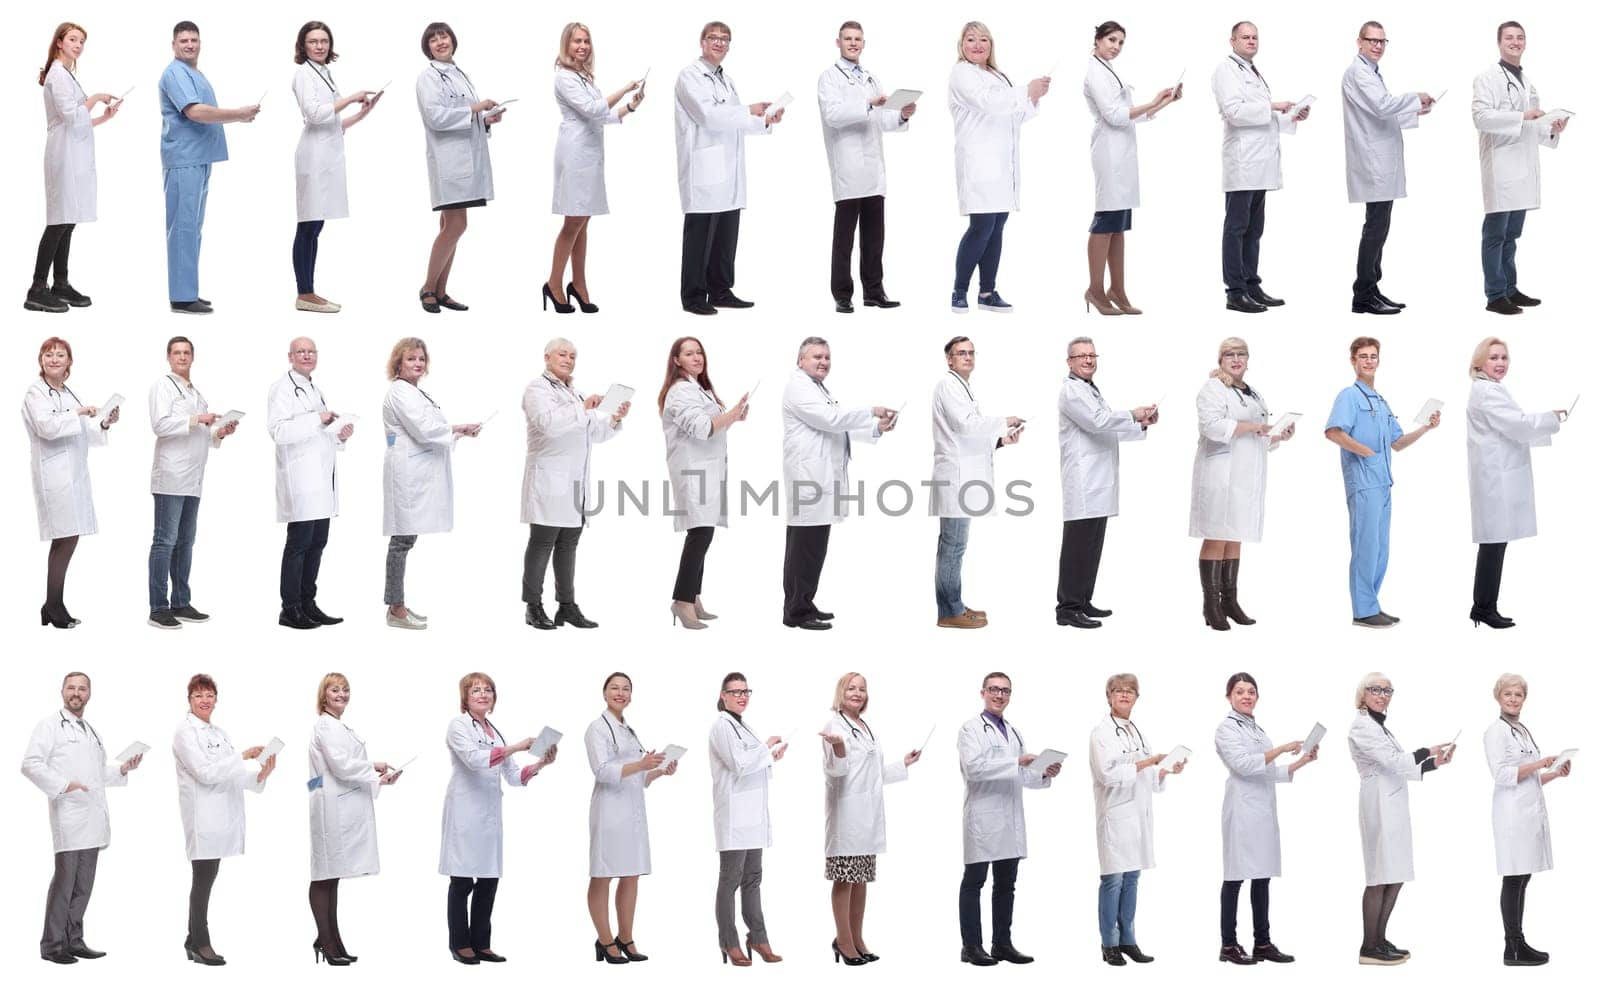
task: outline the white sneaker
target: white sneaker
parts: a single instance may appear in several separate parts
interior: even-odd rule
[[[403,616],[397,616],[391,611],[386,611],[386,622],[388,626],[397,628],[414,630],[427,629],[427,623],[409,612]]]

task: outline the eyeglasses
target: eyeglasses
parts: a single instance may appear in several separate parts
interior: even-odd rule
[[[1382,38],[1374,38],[1362,37],[1359,40],[1376,47],[1385,47],[1390,43],[1388,39]]]
[[[1374,685],[1366,687],[1366,692],[1373,695],[1383,697],[1390,697],[1395,693],[1395,689],[1391,687],[1379,686]]]
[[[1113,695],[1124,695],[1136,697],[1139,695],[1138,691],[1130,688],[1123,687],[1121,688],[1115,688],[1111,690]]]
[[[1250,355],[1249,350],[1227,350],[1220,354],[1223,358],[1230,359],[1248,359]]]
[[[702,38],[702,42],[708,42],[712,44],[719,44],[726,45],[731,42],[731,37],[724,35],[707,35]]]
[[[951,355],[955,357],[975,357],[975,349],[957,349],[951,351]]]
[[[1067,358],[1070,360],[1097,360],[1099,354],[1090,352],[1092,353],[1087,353],[1072,355]]]
[[[724,690],[724,694],[737,699],[745,699],[753,695],[754,689]]]
[[[316,349],[298,349],[290,351],[292,356],[301,357],[316,356],[318,352]]]
[[[1008,687],[985,686],[984,692],[990,695],[1000,697],[1009,697],[1012,693],[1012,689]]]

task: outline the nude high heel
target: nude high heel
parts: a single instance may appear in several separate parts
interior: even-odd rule
[[[695,612],[695,616],[702,621],[717,619],[717,615],[709,612],[703,608],[700,596],[696,595],[693,605]]]
[[[1084,291],[1084,300],[1087,313],[1091,307],[1102,316],[1114,316],[1123,315],[1122,311],[1109,302],[1102,303],[1094,298],[1092,289]]]
[[[672,601],[671,610],[674,625],[681,623],[686,629],[695,630],[704,629],[707,625],[697,618],[694,604],[676,601]]]

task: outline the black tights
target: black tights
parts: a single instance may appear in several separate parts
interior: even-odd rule
[[[316,926],[318,943],[329,956],[346,956],[337,921],[339,878],[310,881],[309,889],[309,902]]]
[[[44,287],[53,265],[54,271],[54,284],[59,285],[68,285],[68,261],[71,239],[75,224],[56,224],[46,226],[39,244],[33,278],[36,287]]]
[[[220,868],[220,859],[191,860],[192,878],[189,906],[187,947],[199,951],[210,947],[208,920],[209,898]]]
[[[1269,906],[1269,877],[1250,880],[1250,899],[1252,915],[1254,945],[1259,947],[1270,943]],[[1225,880],[1222,885],[1221,896],[1221,932],[1223,945],[1239,945],[1237,937],[1237,917],[1238,903],[1243,880]]]
[[[75,535],[52,540],[48,553],[47,572],[47,592],[46,603],[47,607],[64,609],[64,587],[67,569],[80,537]]]
[[[1510,939],[1521,939],[1523,935],[1523,919],[1527,888],[1531,878],[1531,874],[1503,876],[1500,905],[1505,938]]]
[[[1363,949],[1376,949],[1387,941],[1387,925],[1402,885],[1398,883],[1369,886],[1365,888],[1362,900],[1363,932]]]

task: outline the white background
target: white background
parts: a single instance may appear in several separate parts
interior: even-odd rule
[[[602,314],[559,319],[530,310],[558,221],[546,211],[556,119],[547,73],[567,11],[455,6],[460,59],[484,97],[521,99],[492,137],[498,198],[472,214],[450,287],[473,311],[426,316],[414,304],[434,226],[412,93],[421,27],[440,13],[423,5],[194,8],[85,2],[20,17],[5,104],[21,121],[8,170],[20,218],[3,249],[19,303],[36,241],[42,144],[35,61],[62,13],[90,29],[78,76],[89,91],[135,89],[118,119],[96,131],[101,221],[76,231],[71,278],[97,302],[65,316],[13,315],[15,394],[32,379],[36,341],[59,332],[76,347],[75,390],[92,403],[117,390],[131,399],[109,447],[91,453],[101,534],[81,541],[68,583],[77,631],[31,630],[42,574],[20,428],[3,434],[5,594],[24,630],[12,639],[5,736],[18,753],[70,668],[95,676],[89,718],[114,752],[136,737],[156,747],[129,787],[111,793],[115,841],[102,858],[87,938],[112,957],[71,974],[85,983],[178,975],[188,881],[166,738],[185,712],[184,682],[203,669],[222,685],[217,720],[242,747],[279,735],[290,743],[263,797],[249,797],[249,854],[226,861],[212,901],[213,937],[231,965],[208,976],[237,983],[302,969],[308,937],[304,756],[318,678],[338,668],[355,684],[350,721],[379,759],[421,758],[378,803],[384,873],[342,889],[344,939],[363,958],[345,980],[421,982],[447,970],[436,825],[449,762],[441,740],[462,672],[489,670],[502,687],[496,723],[517,738],[550,723],[569,735],[558,763],[506,803],[507,848],[495,943],[513,962],[489,977],[588,972],[586,771],[580,739],[614,667],[633,675],[640,737],[690,747],[681,772],[649,792],[656,872],[642,884],[636,942],[654,961],[629,975],[676,983],[712,970],[714,856],[703,740],[722,673],[740,668],[756,690],[749,721],[765,733],[802,731],[771,783],[776,835],[763,889],[773,943],[789,960],[765,975],[796,984],[821,972],[832,930],[821,868],[822,778],[812,741],[840,672],[870,677],[873,728],[896,751],[938,729],[910,783],[888,790],[889,840],[866,919],[878,977],[956,970],[961,797],[953,730],[976,711],[982,674],[998,667],[1015,677],[1014,718],[1030,744],[1073,754],[1054,789],[1026,795],[1032,841],[1019,886],[1014,940],[1041,962],[1003,974],[1032,984],[1098,974],[1092,796],[1081,759],[1110,672],[1137,671],[1145,692],[1134,718],[1157,748],[1194,747],[1195,761],[1158,801],[1157,868],[1143,878],[1137,932],[1162,974],[1214,979],[1222,768],[1209,750],[1228,674],[1247,668],[1263,683],[1261,722],[1279,743],[1326,722],[1324,757],[1280,793],[1285,876],[1273,882],[1274,939],[1301,962],[1280,975],[1331,983],[1355,966],[1362,880],[1354,775],[1343,749],[1355,683],[1382,668],[1399,688],[1391,726],[1409,747],[1461,737],[1461,757],[1411,790],[1418,881],[1401,895],[1390,937],[1416,953],[1396,979],[1455,978],[1499,962],[1501,940],[1481,733],[1496,715],[1490,684],[1508,668],[1532,681],[1526,720],[1549,753],[1589,742],[1581,717],[1595,685],[1590,614],[1592,416],[1583,409],[1536,459],[1542,537],[1510,546],[1501,605],[1520,625],[1499,635],[1466,622],[1472,572],[1462,418],[1471,348],[1491,331],[1511,341],[1511,390],[1530,410],[1567,405],[1597,356],[1587,311],[1595,165],[1581,97],[1594,14],[1556,3],[1358,10],[1340,3],[1256,13],[1211,2],[1063,12],[1017,3],[769,6],[751,12],[623,1],[577,11],[593,28],[602,89],[654,68],[641,114],[608,131],[611,215],[592,222],[589,283]],[[980,354],[973,384],[987,412],[1032,418],[1024,443],[996,455],[999,482],[1030,481],[1033,514],[976,521],[966,564],[966,602],[991,614],[985,632],[936,631],[931,582],[936,522],[922,516],[854,518],[835,532],[818,602],[840,618],[825,637],[780,628],[782,525],[767,509],[716,534],[704,597],[723,618],[695,636],[663,624],[681,539],[659,513],[664,470],[653,402],[670,340],[698,332],[725,399],[763,381],[748,421],[729,433],[733,477],[763,488],[780,470],[780,392],[801,336],[829,336],[837,365],[829,387],[846,402],[908,404],[899,431],[855,456],[853,480],[916,484],[930,473],[929,397],[950,335],[972,334]],[[580,548],[579,600],[602,629],[539,634],[519,622],[521,394],[554,333],[576,341],[580,387],[637,386],[634,416],[594,457],[596,479],[651,484],[652,517],[616,517],[614,488]],[[728,69],[747,101],[796,96],[773,136],[751,140],[738,291],[759,307],[697,321],[676,305],[680,227],[673,163],[671,86],[709,16],[733,23]],[[1306,413],[1299,438],[1272,456],[1266,540],[1245,550],[1240,597],[1260,624],[1219,637],[1201,623],[1187,514],[1196,392],[1224,335],[1250,340],[1251,376],[1274,410]],[[1019,83],[1061,63],[1041,114],[1023,130],[1024,210],[1011,219],[999,286],[1018,311],[1007,321],[947,313],[951,260],[964,223],[955,210],[946,81],[960,25],[976,12],[993,28],[1000,65]],[[865,63],[886,85],[928,92],[909,132],[889,136],[888,289],[905,307],[835,317],[826,284],[832,207],[812,90],[843,18],[866,23]],[[279,550],[263,395],[298,333],[316,337],[329,403],[364,418],[339,465],[344,503],[324,559],[320,603],[348,623],[306,635],[274,626]],[[1471,78],[1495,63],[1494,25],[1512,15],[1528,28],[1527,70],[1547,104],[1581,111],[1558,152],[1542,152],[1545,209],[1530,215],[1521,250],[1522,288],[1548,302],[1511,323],[1482,312]],[[1111,521],[1097,602],[1118,612],[1092,636],[1051,623],[1060,525],[1053,410],[1068,338],[1095,333],[1105,394],[1119,407],[1165,398],[1163,422],[1124,454],[1122,516]],[[424,385],[457,422],[501,415],[456,454],[456,532],[419,541],[407,591],[433,628],[411,635],[383,627],[379,409],[389,346],[406,333],[428,339],[437,371]],[[1219,125],[1207,85],[1238,16],[1258,16],[1261,67],[1278,98],[1321,97],[1309,122],[1283,144],[1285,188],[1270,195],[1262,273],[1288,306],[1254,318],[1224,313],[1217,267]],[[215,408],[250,412],[210,463],[193,574],[195,602],[215,619],[168,635],[144,626],[151,443],[143,401],[174,332],[196,340],[195,381]],[[1383,635],[1348,626],[1346,515],[1335,448],[1318,436],[1359,332],[1385,341],[1378,386],[1406,422],[1428,396],[1445,400],[1444,426],[1395,459],[1393,562],[1382,600],[1405,623]],[[1117,69],[1142,101],[1186,70],[1187,97],[1141,130],[1143,204],[1129,239],[1129,292],[1150,314],[1109,324],[1077,312],[1092,188],[1081,87],[1093,22],[1108,15],[1131,31]],[[1361,208],[1345,202],[1338,84],[1366,16],[1386,22],[1390,88],[1450,93],[1407,139],[1410,197],[1395,209],[1383,288],[1412,307],[1386,322],[1346,314]],[[213,173],[200,284],[219,312],[203,320],[166,315],[156,81],[169,56],[170,23],[188,16],[203,27],[201,66],[228,107],[269,95],[255,124],[228,126],[231,159]],[[313,15],[333,24],[343,90],[393,83],[383,104],[347,137],[352,218],[324,230],[317,288],[347,307],[333,318],[292,311],[293,149],[301,125],[289,91],[295,30]],[[1532,881],[1526,930],[1556,957],[1544,976],[1573,981],[1597,858],[1581,837],[1597,806],[1583,757],[1575,775],[1548,789],[1558,869]],[[0,906],[0,956],[30,972],[50,864],[44,799],[13,775],[4,828],[16,855]]]

